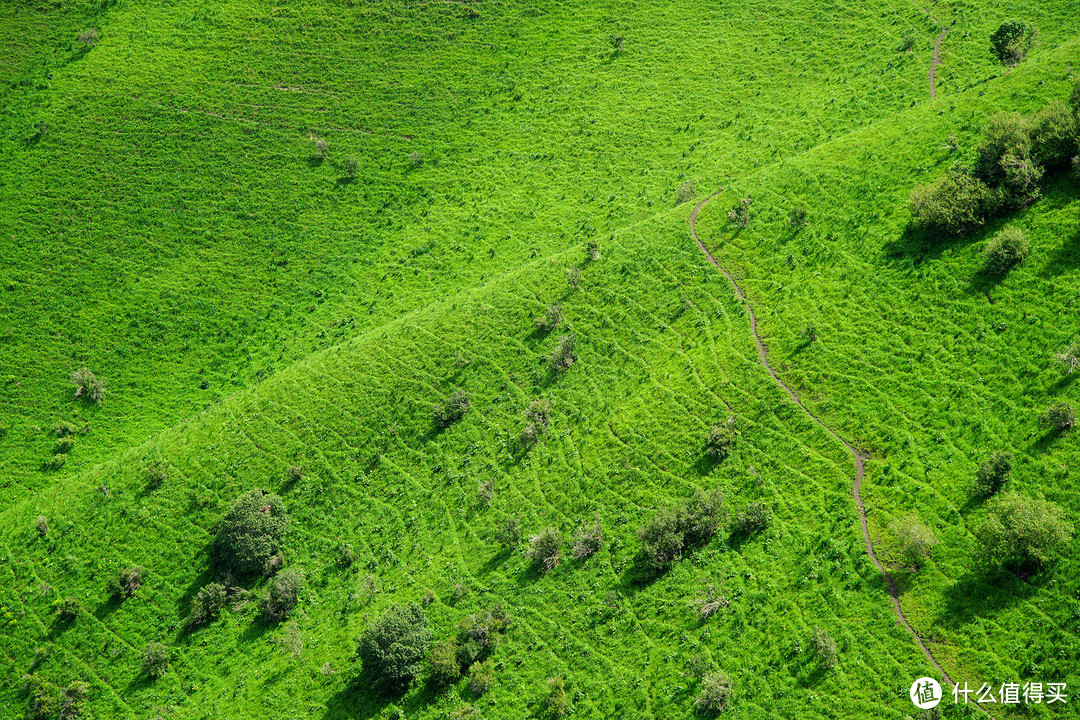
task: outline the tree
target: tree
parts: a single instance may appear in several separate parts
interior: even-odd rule
[[[415,678],[431,644],[431,635],[423,609],[414,602],[392,605],[387,612],[364,630],[358,645],[358,652],[363,668],[377,688],[385,692],[396,692],[405,688]]]
[[[1032,46],[1037,35],[1036,27],[1026,21],[1018,19],[1011,19],[1003,22],[991,36],[991,52],[1001,63],[1012,66],[1020,63]]]
[[[707,434],[705,441],[705,453],[711,457],[719,459],[727,457],[736,442],[738,433],[736,417],[732,415],[727,419],[726,423],[714,425]]]
[[[732,692],[732,683],[729,676],[721,672],[714,672],[705,676],[702,683],[702,688],[694,702],[694,708],[697,713],[705,716],[716,715],[724,711],[729,705]]]
[[[433,409],[433,422],[438,427],[446,427],[459,420],[468,412],[471,406],[471,399],[467,392],[459,389],[452,393],[447,401],[435,405]]]
[[[994,452],[985,462],[981,464],[977,472],[972,494],[976,497],[988,497],[998,492],[1007,480],[1012,469],[1012,454],[1005,452]]]
[[[169,649],[160,642],[150,642],[143,650],[141,656],[141,670],[151,679],[156,679],[162,676],[167,669],[170,657]]]
[[[917,186],[910,194],[908,206],[915,224],[927,230],[956,235],[978,228],[985,223],[987,217],[997,210],[1000,205],[999,195],[980,179],[963,172],[952,172],[929,184]]]
[[[915,514],[910,514],[894,521],[891,526],[891,530],[896,542],[899,555],[905,563],[912,566],[917,570],[931,555],[933,548],[938,542],[930,529]]]
[[[1056,99],[1050,102],[1033,117],[1031,131],[1033,160],[1039,165],[1049,168],[1066,166],[1077,151],[1077,120],[1063,101]]]
[[[270,581],[268,590],[263,605],[263,616],[269,622],[278,622],[287,618],[298,603],[299,593],[303,584],[303,577],[299,570],[290,567],[277,575]]]
[[[276,495],[263,490],[253,490],[238,498],[223,519],[213,545],[213,556],[219,565],[239,575],[248,575],[263,570],[267,560],[277,552],[289,524],[289,519],[282,500]]]
[[[1010,492],[996,498],[985,521],[977,529],[976,533],[980,546],[978,558],[988,564],[1001,565],[1022,570],[1037,570],[1041,565],[1055,557],[1068,542],[1072,533],[1072,527],[1065,521],[1063,509],[1040,496],[1033,498]]]
[[[1027,240],[1020,228],[1011,225],[1004,228],[989,241],[983,252],[985,271],[991,274],[1000,275],[1019,262],[1029,254],[1029,248]]]
[[[1062,431],[1072,427],[1076,424],[1076,415],[1073,406],[1067,402],[1062,401],[1055,404],[1048,408],[1039,419],[1043,424],[1048,425],[1055,430]]]
[[[827,631],[819,626],[815,626],[811,638],[811,646],[821,669],[827,671],[833,669],[837,662],[838,651],[836,642],[832,638]]]
[[[130,597],[142,585],[143,581],[144,572],[143,568],[135,566],[123,569],[109,579],[107,588],[110,597],[120,600]]]

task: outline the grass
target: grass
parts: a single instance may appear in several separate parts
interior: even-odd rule
[[[0,706],[22,708],[17,679],[32,668],[57,681],[87,680],[94,715],[380,717],[391,701],[348,689],[358,634],[392,603],[434,595],[426,614],[439,641],[470,613],[504,602],[513,624],[492,657],[494,685],[476,704],[485,717],[543,715],[550,677],[563,676],[575,716],[685,716],[702,686],[695,662],[732,676],[734,717],[904,717],[910,681],[933,671],[892,613],[882,579],[865,556],[851,493],[851,456],[791,403],[759,366],[743,307],[690,240],[677,189],[693,180],[699,196],[726,188],[701,214],[698,232],[749,293],[773,364],[830,426],[872,453],[863,493],[877,540],[892,520],[914,510],[942,541],[918,575],[900,573],[905,612],[955,680],[1066,682],[1076,689],[1076,550],[1035,578],[984,577],[966,564],[982,509],[962,495],[980,462],[994,449],[1014,452],[1011,486],[1042,492],[1074,513],[1080,502],[1067,480],[1075,439],[1044,435],[1034,418],[1047,402],[1074,393],[1051,358],[1076,332],[1062,322],[1075,300],[1076,181],[1056,178],[1039,204],[1006,220],[1025,230],[1033,252],[1000,282],[980,276],[981,248],[1002,222],[969,239],[929,245],[905,233],[907,190],[970,151],[979,126],[999,106],[1030,111],[1065,93],[1074,11],[1065,3],[1013,4],[1007,14],[1031,18],[1044,32],[1027,62],[1008,72],[989,61],[986,38],[1000,20],[982,4],[937,4],[933,14],[949,26],[933,105],[925,82],[930,47],[940,31],[914,3],[671,6],[281,2],[2,9],[6,38],[43,26],[57,29],[11,54],[0,145],[0,251],[5,271],[0,307],[0,419],[10,428],[0,443],[0,652],[5,659]],[[207,553],[219,519],[237,495],[258,486],[281,494],[292,518],[285,561],[306,576],[297,615],[272,627],[249,600],[189,634],[182,627],[192,598],[212,577]],[[719,537],[650,582],[635,570],[636,530],[656,510],[718,485],[732,514],[752,500],[773,510],[769,529],[747,539]],[[606,546],[595,556],[542,573],[494,539],[506,516],[519,515],[526,537],[552,525],[566,536],[599,513]],[[394,702],[410,717],[439,717],[471,699],[464,679],[440,694],[420,685]],[[538,397],[551,402],[550,432],[528,452],[518,446],[525,406]],[[57,419],[85,428],[62,471],[43,473]],[[109,385],[101,407],[74,402],[68,376],[84,364]],[[736,415],[740,441],[720,463],[704,454],[707,431]],[[431,408],[461,388],[470,393],[471,411],[447,429],[432,428]],[[121,603],[106,596],[108,578],[134,565],[147,568],[143,586]],[[142,649],[152,640],[171,648],[169,671],[152,683],[139,671]],[[574,333],[577,361],[559,378],[546,364],[562,333]],[[822,674],[810,643],[817,626],[837,641],[837,667]],[[702,623],[692,604],[711,585],[731,602]],[[566,321],[557,333],[536,333],[533,320],[558,301]],[[725,211],[752,193],[754,220],[736,232]],[[71,622],[56,620],[52,603],[71,595],[83,608]],[[169,468],[161,488],[146,487],[148,462]],[[95,26],[98,46],[75,49],[74,35]],[[808,228],[787,224],[793,205],[807,208]],[[599,238],[602,260],[585,263],[582,246]],[[341,541],[358,554],[348,569],[336,563]],[[566,268],[581,267],[581,290],[567,287]],[[488,481],[495,495],[479,504],[476,487]],[[920,39],[911,52],[897,50],[909,32]]]

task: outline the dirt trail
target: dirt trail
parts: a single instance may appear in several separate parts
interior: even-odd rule
[[[869,535],[865,508],[861,495],[861,486],[864,478],[867,455],[837,434],[802,403],[798,396],[777,374],[769,364],[764,347],[757,330],[756,317],[744,294],[730,273],[718,263],[698,237],[696,231],[696,222],[699,212],[704,205],[724,191],[720,189],[697,204],[689,219],[690,233],[707,260],[724,274],[731,284],[738,298],[744,303],[750,322],[751,331],[761,363],[772,378],[788,395],[796,405],[817,424],[842,444],[853,457],[856,469],[856,475],[853,485],[855,499],[867,552],[875,565],[885,579],[891,601],[898,620],[917,642],[927,660],[934,666],[950,686],[955,684],[936,660],[919,635],[909,623],[899,603],[899,595],[895,582],[878,558]]]
[[[940,64],[939,53],[939,47],[949,28],[945,27],[942,31],[935,43],[932,63],[929,70],[929,82],[930,92],[932,100],[936,100],[935,77],[935,73],[936,67]]]

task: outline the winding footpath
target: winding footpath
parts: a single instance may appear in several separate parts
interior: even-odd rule
[[[697,216],[704,205],[724,191],[720,189],[697,204],[689,218],[690,233],[709,263],[721,271],[731,284],[735,293],[744,304],[750,321],[750,329],[757,349],[760,362],[772,378],[787,394],[798,407],[818,425],[842,444],[855,460],[856,475],[853,485],[855,499],[867,552],[875,565],[884,577],[898,622],[903,625],[916,641],[928,661],[934,666],[949,685],[955,684],[936,660],[920,636],[909,623],[900,605],[898,592],[895,582],[878,558],[869,535],[865,508],[861,495],[861,487],[865,473],[865,465],[868,455],[844,439],[806,407],[795,392],[781,379],[770,365],[762,342],[757,330],[756,317],[751,306],[743,292],[731,274],[719,264],[695,233]]]
[[[948,30],[947,26],[942,31],[935,42],[932,63],[929,70],[929,83],[931,99],[936,100],[935,77],[936,66],[940,65],[939,50],[940,44],[944,38]]]

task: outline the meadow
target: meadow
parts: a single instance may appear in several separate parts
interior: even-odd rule
[[[748,294],[772,365],[826,425],[870,455],[862,491],[874,543],[900,584],[904,613],[953,680],[1069,682],[1069,707],[1031,706],[1027,715],[1069,715],[1080,696],[1078,541],[1036,576],[986,575],[970,562],[986,507],[966,495],[977,466],[995,449],[1015,454],[1011,485],[1056,501],[1076,524],[1075,437],[1044,432],[1037,414],[1076,391],[1052,356],[1076,336],[1078,183],[1065,172],[1046,179],[1043,199],[964,238],[930,243],[909,229],[908,191],[970,157],[984,122],[1000,108],[1030,112],[1068,95],[1078,48],[1070,3],[909,3],[667,4],[227,2],[121,2],[11,5],[0,10],[2,101],[0,359],[0,623],[0,718],[26,715],[25,674],[90,685],[84,717],[550,717],[548,679],[561,676],[575,717],[687,717],[709,671],[732,677],[731,717],[914,717],[907,686],[934,670],[892,611],[883,578],[866,556],[852,493],[853,462],[844,447],[789,400],[759,363],[743,305],[690,238],[686,219],[698,199],[724,188],[700,213],[697,233]],[[464,679],[442,690],[422,681],[395,698],[355,685],[357,637],[395,602],[420,601],[439,641],[473,613],[502,604],[511,624],[491,656],[494,684],[479,698]],[[279,493],[292,517],[284,558],[305,576],[297,614],[282,623],[264,623],[254,600],[268,580],[239,581],[254,594],[193,631],[183,627],[193,597],[214,578],[209,545],[234,498],[255,487]],[[636,530],[660,510],[712,487],[722,489],[729,520],[752,501],[771,509],[769,526],[749,538],[723,531],[655,579],[640,576]],[[528,536],[554,526],[565,538],[598,516],[605,541],[600,553],[544,572],[496,537],[511,516]],[[931,561],[913,573],[891,555],[890,522],[915,511],[941,540]],[[984,242],[1007,223],[1026,230],[1033,252],[1001,281],[979,273]],[[994,63],[986,40],[1001,21],[1016,15],[1040,27],[1039,43],[1015,69]],[[108,383],[101,405],[74,401],[68,376],[85,365]],[[719,461],[704,454],[706,432],[732,415],[739,425],[735,450]],[[523,449],[524,408],[540,397],[552,407],[547,436]],[[432,422],[432,407],[460,389],[470,393],[470,412],[445,429]],[[145,584],[123,602],[107,595],[108,578],[133,565],[146,568]],[[169,670],[155,681],[139,669],[148,640],[169,647]],[[64,467],[48,471],[58,420],[78,428]],[[838,661],[825,670],[810,645],[816,626],[836,640]],[[577,357],[565,374],[550,370],[548,355],[571,332]],[[932,103],[926,74],[941,21],[947,25]],[[738,229],[725,213],[749,195],[754,221]],[[534,323],[556,301],[566,320],[548,332]],[[694,610],[711,591],[727,603],[705,621]],[[806,228],[787,222],[794,205],[807,209]],[[67,621],[55,611],[65,597],[80,607]],[[167,470],[160,487],[146,479],[153,462]]]

